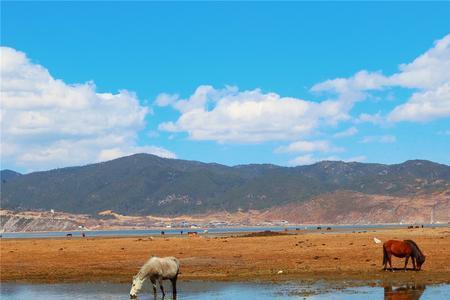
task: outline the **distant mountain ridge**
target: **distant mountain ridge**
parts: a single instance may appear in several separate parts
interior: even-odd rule
[[[266,164],[262,165],[255,164],[230,167],[218,164],[163,158],[148,154],[136,154],[106,162],[77,167],[65,168],[14,176],[5,175],[11,172],[2,171],[1,194],[1,207],[5,209],[20,210],[52,209],[73,213],[95,214],[103,210],[111,210],[126,215],[172,215],[200,213],[217,211],[260,210],[292,203],[301,203],[323,194],[339,191],[349,191],[361,194],[406,197],[436,193],[450,189],[450,166],[423,160],[412,160],[399,164],[391,165],[333,161],[324,161],[309,166],[287,167]]]
[[[1,181],[7,181],[14,178],[18,176],[21,176],[22,174],[9,169],[5,169],[0,171],[0,177]]]

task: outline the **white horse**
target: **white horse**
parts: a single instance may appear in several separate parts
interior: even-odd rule
[[[138,273],[133,277],[133,281],[132,286],[130,292],[130,298],[132,299],[137,298],[137,294],[142,288],[143,283],[146,279],[150,279],[153,286],[154,297],[156,300],[156,282],[158,282],[164,299],[165,295],[165,292],[161,281],[168,279],[171,281],[173,290],[173,299],[176,299],[176,285],[177,277],[179,273],[179,268],[180,264],[178,259],[174,257],[151,257],[140,269]]]

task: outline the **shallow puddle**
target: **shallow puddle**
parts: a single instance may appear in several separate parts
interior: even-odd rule
[[[407,300],[450,299],[450,284],[423,286],[425,285],[411,285],[380,287],[370,287],[366,286],[341,288],[328,286],[326,283],[314,285],[291,283],[276,284],[223,282],[197,281],[180,281],[178,285],[178,300],[229,299],[323,299],[403,299]],[[30,299],[69,299],[73,300],[82,299],[129,299],[130,284],[92,283],[62,284],[47,284],[37,285],[8,283],[1,285],[1,300]],[[143,291],[138,299],[153,299],[150,286],[146,284]],[[170,283],[166,283],[165,287],[167,291],[166,299],[172,299]],[[157,299],[161,299],[160,292]]]

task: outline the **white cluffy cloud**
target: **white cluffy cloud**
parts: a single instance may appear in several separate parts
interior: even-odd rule
[[[259,89],[244,91],[240,91],[235,87],[227,87],[223,89],[216,89],[211,86],[206,85],[198,87],[194,93],[188,99],[181,99],[176,95],[163,94],[159,95],[155,102],[157,105],[164,106],[170,105],[182,114],[176,122],[166,122],[159,125],[160,130],[172,132],[187,132],[190,138],[194,140],[212,140],[220,142],[260,142],[278,140],[294,140],[312,132],[321,126],[326,124],[330,125],[349,118],[348,113],[350,107],[340,101],[331,101],[315,102],[289,97],[283,97],[275,93],[264,93]]]
[[[306,152],[342,152],[344,149],[338,147],[332,146],[329,142],[324,140],[312,141],[306,141],[300,140],[302,141],[297,141],[290,144],[286,146],[282,146],[276,149],[275,152],[283,153]]]
[[[409,89],[413,89],[413,93],[406,103],[401,104],[395,107],[384,119],[389,122],[398,122],[402,121],[423,122],[450,116],[450,34],[435,42],[434,46],[423,54],[410,63],[399,65],[399,72],[387,77],[380,72],[361,71],[349,78],[339,78],[325,81],[312,87],[312,91],[318,92],[325,91],[333,92],[338,94],[341,101],[353,102],[363,100],[370,96],[370,91],[381,90],[392,87],[396,87]],[[380,124],[385,121],[380,120],[380,115],[375,115],[363,114],[361,120]]]
[[[161,93],[154,103],[159,106],[170,106],[181,114],[175,121],[161,123],[158,129],[172,133],[185,132],[191,140],[209,140],[221,143],[252,143],[272,141],[286,141],[292,143],[275,149],[276,153],[304,153],[291,162],[296,164],[316,161],[316,153],[343,152],[342,148],[333,147],[327,140],[305,141],[326,128],[335,128],[340,122],[349,120],[351,110],[356,103],[368,99],[380,100],[382,95],[392,103],[397,89],[408,90],[412,94],[406,101],[398,103],[389,113],[375,113],[363,112],[353,118],[353,124],[370,123],[386,127],[401,121],[424,122],[450,116],[450,34],[436,41],[433,47],[409,63],[400,65],[398,72],[385,76],[381,71],[373,72],[362,70],[348,78],[337,78],[316,84],[311,88],[311,92],[330,92],[337,95],[320,102],[284,96],[272,92],[266,93],[259,89],[249,90],[240,90],[236,87],[227,86],[221,90],[208,85],[199,86],[191,96],[183,98],[176,94]],[[382,143],[392,143],[396,141],[395,136],[372,136],[361,139],[363,143],[377,142]],[[359,132],[355,126],[331,135],[335,139],[354,136]],[[356,157],[359,161],[363,157]]]
[[[405,120],[422,122],[445,117],[450,116],[450,83],[446,83],[433,89],[415,93],[410,97],[409,101],[396,107],[388,116],[389,121],[405,121]]]
[[[308,165],[313,164],[320,161],[335,161],[354,162],[362,162],[366,160],[366,156],[356,156],[348,158],[343,159],[337,156],[319,157],[313,155],[313,154],[309,153],[309,154],[302,155],[295,158],[289,161],[289,165],[294,166],[304,165]]]
[[[24,53],[8,47],[1,47],[1,110],[0,119],[2,126],[2,163],[31,170],[87,163],[106,160],[138,152],[145,152],[167,157],[175,157],[175,154],[165,149],[153,146],[136,146],[136,133],[146,125],[144,119],[148,112],[147,108],[141,106],[135,94],[124,90],[117,93],[97,93],[94,84],[90,82],[82,84],[67,84],[61,80],[53,78],[46,68],[30,61]]]
[[[361,141],[361,143],[395,143],[396,141],[396,137],[392,135],[381,135],[377,136],[365,136]]]
[[[304,155],[298,156],[293,159],[289,161],[289,165],[293,166],[306,165],[310,165],[315,163],[319,161],[320,160],[312,155],[314,154],[306,154]]]
[[[341,138],[353,136],[357,134],[358,133],[358,129],[355,127],[351,127],[343,131],[335,133],[333,136],[335,138]]]

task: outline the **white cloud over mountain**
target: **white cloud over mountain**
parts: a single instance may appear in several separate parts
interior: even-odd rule
[[[366,160],[366,157],[362,155],[361,156],[357,156],[346,158],[342,158],[338,156],[332,155],[334,156],[316,156],[311,153],[306,154],[298,156],[293,159],[289,161],[289,165],[293,166],[308,165],[316,163],[322,161],[334,161],[355,162],[362,162]]]
[[[359,142],[364,143],[395,143],[397,140],[395,136],[393,135],[381,135],[377,136],[366,136]]]
[[[308,152],[341,152],[345,150],[343,149],[332,145],[327,141],[323,140],[311,141],[307,141],[301,140],[292,143],[286,146],[282,146],[276,149],[275,152],[284,153]]]
[[[372,92],[393,88],[412,89],[413,93],[407,101],[396,106],[388,115],[361,113],[359,117],[354,119],[356,123],[369,122],[378,125],[395,122],[405,121],[422,122],[450,116],[450,34],[435,42],[434,46],[410,63],[400,65],[397,73],[387,76],[379,72],[359,71],[353,77],[332,79],[315,85],[311,88],[311,92],[330,92],[338,95],[337,97],[320,102],[282,96],[276,93],[265,93],[258,89],[241,91],[236,87],[227,87],[219,90],[207,85],[199,86],[191,96],[183,99],[175,94],[160,94],[154,103],[161,106],[170,106],[179,111],[180,117],[175,121],[160,123],[159,130],[171,132],[186,132],[191,140],[210,140],[222,143],[234,142],[241,143],[275,141],[283,140],[292,141],[302,139],[325,127],[332,127],[342,121],[349,120],[351,110],[356,103],[373,96]],[[347,131],[334,133],[335,138],[350,136],[358,132],[357,127],[351,127]],[[320,147],[313,151],[322,151]]]
[[[357,134],[358,133],[358,129],[357,128],[353,126],[345,130],[338,132],[333,135],[334,138],[341,138],[353,136]]]
[[[377,91],[389,88],[400,88],[414,90],[411,96],[406,103],[397,105],[385,118],[388,122],[412,121],[413,122],[424,122],[446,117],[450,116],[450,35],[447,35],[441,39],[436,41],[433,47],[418,57],[410,63],[399,65],[399,72],[387,77],[380,72],[361,71],[349,78],[339,78],[330,80],[314,85],[311,90],[315,92],[321,92],[326,91],[336,93],[341,101],[354,102],[364,100],[370,95],[370,91]],[[371,116],[368,114],[362,114],[368,122],[380,123],[379,116]]]
[[[8,47],[1,47],[1,124],[2,162],[35,170],[63,166],[90,163],[110,159],[137,152],[147,152],[166,157],[175,157],[175,154],[165,149],[153,146],[136,146],[137,131],[145,127],[144,119],[149,110],[139,103],[135,94],[124,90],[117,93],[98,93],[93,82],[78,84],[68,84],[52,77],[46,68],[30,61],[24,53]]]
[[[235,87],[227,87],[223,89],[216,89],[211,86],[200,86],[188,99],[181,99],[175,95],[162,94],[155,100],[158,105],[170,105],[182,114],[176,122],[167,122],[160,124],[159,129],[164,131],[175,132],[187,132],[190,138],[194,140],[211,140],[221,142],[241,142],[246,143],[279,140],[294,140],[312,132],[321,126],[335,124],[349,118],[348,113],[349,107],[338,101],[329,101],[315,102],[289,97],[283,97],[275,93],[264,93],[260,89],[241,91]]]
[[[396,107],[388,116],[388,120],[393,122],[404,121],[411,121],[424,122],[436,119],[450,116],[450,83],[445,83],[435,88],[415,93],[410,97],[409,101]]]
[[[347,78],[336,78],[316,84],[310,90],[315,93],[324,93],[329,97],[321,101],[291,97],[259,89],[241,90],[233,86],[218,88],[208,85],[198,86],[192,94],[184,98],[177,94],[161,93],[155,101],[155,105],[174,108],[180,115],[177,119],[161,121],[157,129],[171,133],[186,133],[190,140],[224,143],[257,143],[282,141],[287,144],[274,149],[276,153],[302,153],[292,160],[290,164],[304,164],[317,161],[319,153],[320,159],[339,158],[334,156],[322,157],[325,153],[344,152],[343,148],[334,146],[330,141],[333,137],[336,144],[343,141],[338,139],[360,134],[365,122],[388,127],[398,122],[425,122],[450,117],[450,34],[439,40],[428,50],[409,63],[400,65],[397,72],[390,75],[362,70]],[[24,53],[11,48],[1,47],[1,149],[2,163],[35,170],[47,168],[96,162],[138,152],[146,152],[165,157],[177,157],[167,149],[151,145],[140,146],[137,133],[146,127],[145,117],[150,113],[150,109],[141,103],[134,93],[124,90],[114,93],[98,93],[94,83],[69,84],[54,78],[45,67],[30,61]],[[394,93],[398,90],[407,91],[407,100],[395,99],[387,100],[396,105],[389,111],[379,112],[358,111],[358,116],[351,116],[353,107],[364,100],[379,98],[381,94]],[[393,135],[377,135],[362,137],[360,143],[393,143],[397,138]],[[346,121],[353,121],[354,125],[343,130]],[[362,160],[366,157],[357,156],[356,160]],[[151,136],[158,136],[157,132],[152,131]],[[336,132],[323,135],[331,130]]]

